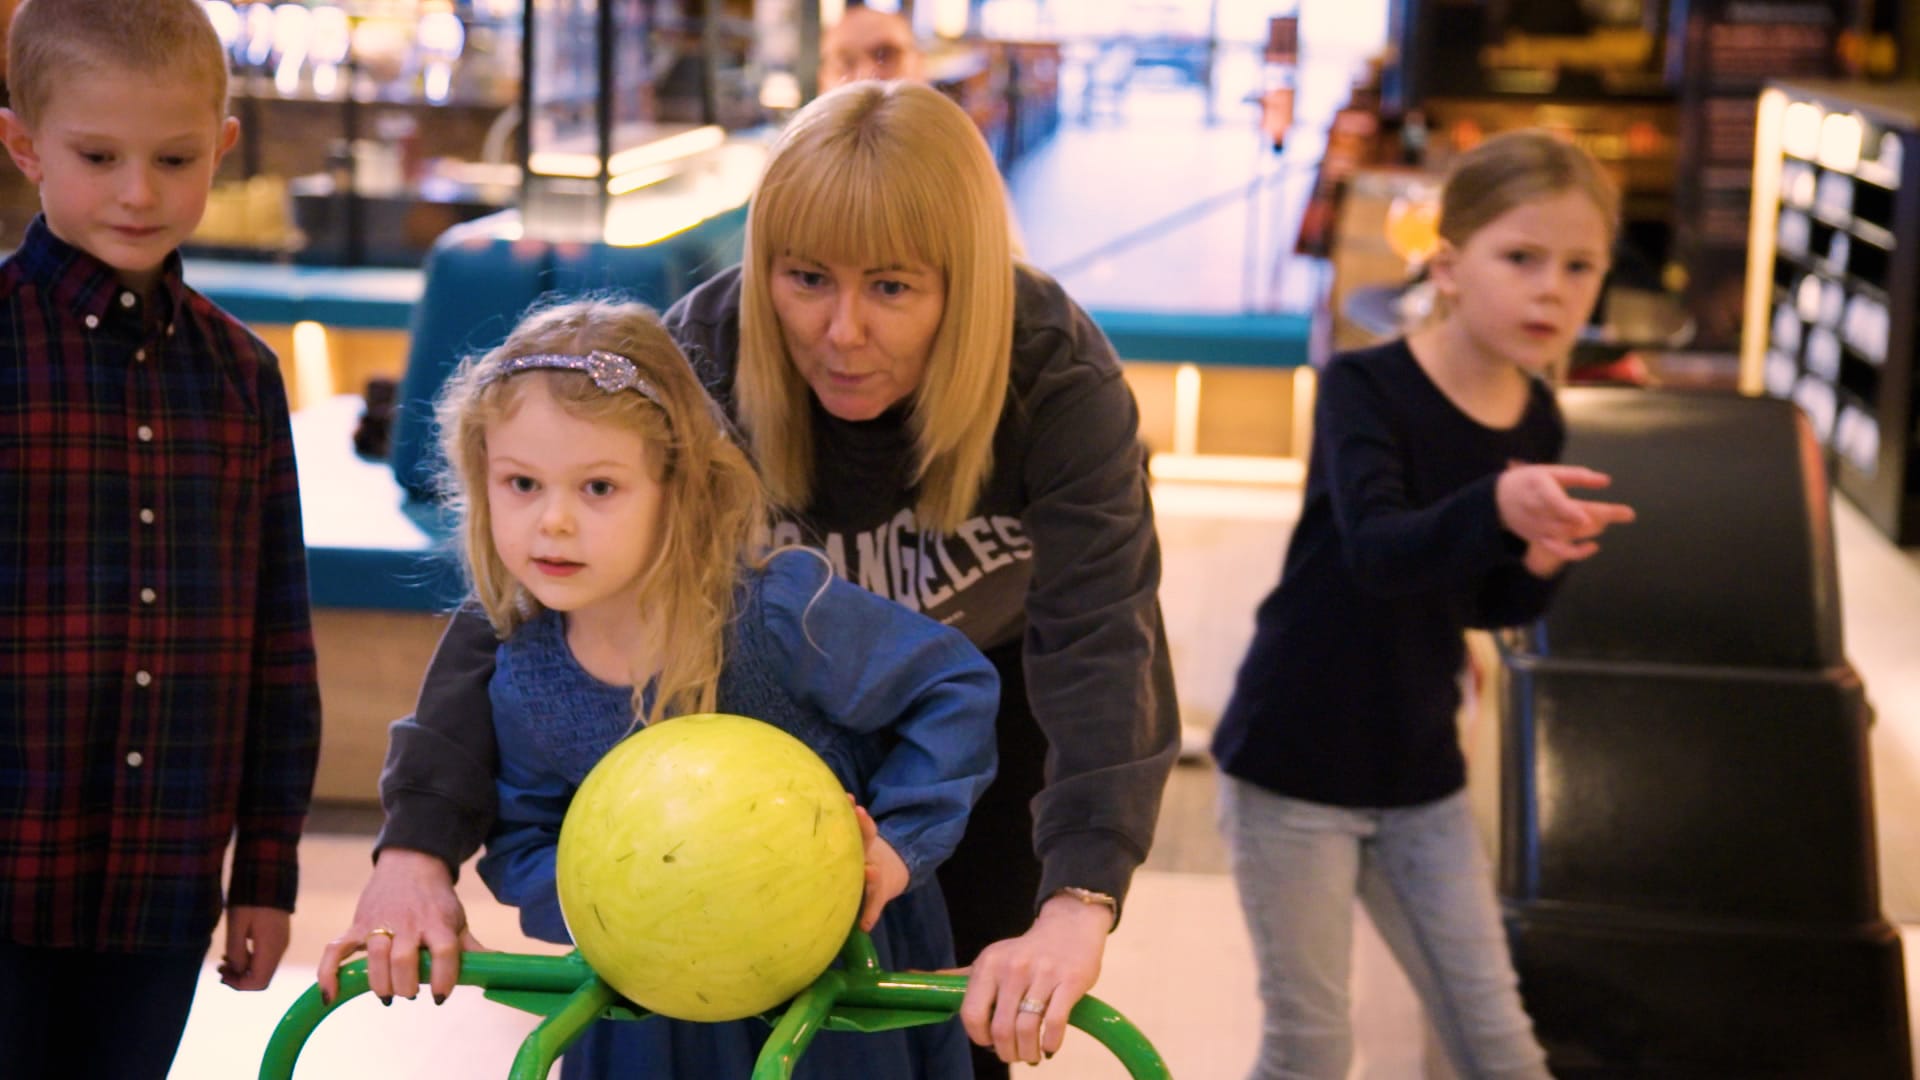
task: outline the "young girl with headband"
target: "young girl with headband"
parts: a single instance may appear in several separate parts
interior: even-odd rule
[[[931,970],[954,963],[946,910],[933,872],[960,840],[970,806],[993,777],[997,680],[992,668],[961,634],[835,577],[824,557],[799,548],[766,553],[767,510],[756,475],[685,359],[649,308],[591,298],[536,310],[498,348],[460,369],[438,406],[443,445],[473,597],[501,638],[489,689],[498,744],[498,816],[479,870],[498,898],[519,908],[524,929],[538,939],[567,942],[554,882],[557,833],[572,794],[599,758],[636,727],[695,712],[722,711],[754,717],[794,734],[820,754],[856,799],[868,839],[866,894],[859,917],[889,968]],[[653,1018],[641,1023],[598,1022],[565,1056],[564,1077],[746,1075],[770,1029],[758,1020],[703,1024]],[[957,1022],[879,1034],[823,1032],[813,1041],[795,1076],[967,1077],[966,1037]],[[391,949],[391,938],[369,935],[368,950]]]

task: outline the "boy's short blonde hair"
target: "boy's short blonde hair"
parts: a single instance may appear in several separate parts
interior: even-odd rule
[[[7,78],[12,110],[28,125],[36,124],[54,98],[59,80],[102,71],[128,71],[190,79],[205,86],[218,118],[227,116],[229,68],[225,51],[199,0],[23,0],[12,17],[7,42]]]

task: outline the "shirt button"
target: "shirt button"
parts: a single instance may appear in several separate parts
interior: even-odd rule
[[[153,431],[151,427],[147,425],[140,425],[136,430],[137,437],[142,442],[151,442],[153,437]]]
[[[150,604],[154,603],[157,597],[155,590],[150,588],[143,588],[140,592],[140,597],[143,603]]]
[[[120,295],[119,299],[121,304],[124,308],[131,308],[135,306],[137,302],[137,297],[130,291],[123,291]]]
[[[138,686],[145,687],[149,686],[152,681],[152,675],[148,672],[143,670],[137,672],[135,676],[135,681]]]
[[[146,359],[146,352],[143,348],[136,351],[134,358],[137,362],[144,362]]]
[[[150,525],[154,523],[155,519],[155,515],[153,510],[149,508],[142,508],[139,512],[139,519],[144,524]]]
[[[89,314],[84,317],[84,324],[90,329],[98,328],[100,319],[95,315]]]
[[[142,766],[144,762],[144,757],[139,751],[132,751],[127,754],[125,759],[128,766],[134,768],[138,768]]]

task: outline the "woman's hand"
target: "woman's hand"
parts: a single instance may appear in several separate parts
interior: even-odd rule
[[[413,998],[419,990],[419,949],[426,946],[432,959],[431,988],[436,1004],[444,1001],[457,983],[462,950],[486,950],[468,929],[464,909],[454,891],[451,872],[439,858],[417,851],[387,847],[379,854],[372,876],[359,897],[354,918],[347,931],[326,945],[319,962],[318,981],[325,1001],[332,1003],[339,993],[339,967],[357,951],[366,950],[369,988],[386,1004],[395,996]]]
[[[905,891],[910,881],[910,873],[903,860],[887,841],[880,837],[875,823],[867,811],[856,803],[854,807],[860,824],[865,852],[865,889],[859,922],[861,931],[871,931],[877,923],[886,904]]]
[[[1058,1051],[1064,1038],[1071,1010],[1092,987],[1099,976],[1105,943],[1113,925],[1114,914],[1109,908],[1061,895],[1045,902],[1031,930],[1019,937],[997,942],[982,950],[969,969],[969,983],[959,1014],[970,1039],[982,1046],[991,1046],[1002,1061],[1036,1064]]]

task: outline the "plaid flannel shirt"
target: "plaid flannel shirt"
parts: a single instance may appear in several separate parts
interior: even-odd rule
[[[37,218],[0,276],[0,941],[128,953],[204,949],[222,909],[221,864],[230,840],[236,845],[226,903],[292,908],[297,884],[296,848],[310,798],[319,737],[319,709],[298,491],[285,388],[271,349],[183,282],[177,253],[148,298],[124,289],[111,267],[60,240]]]

